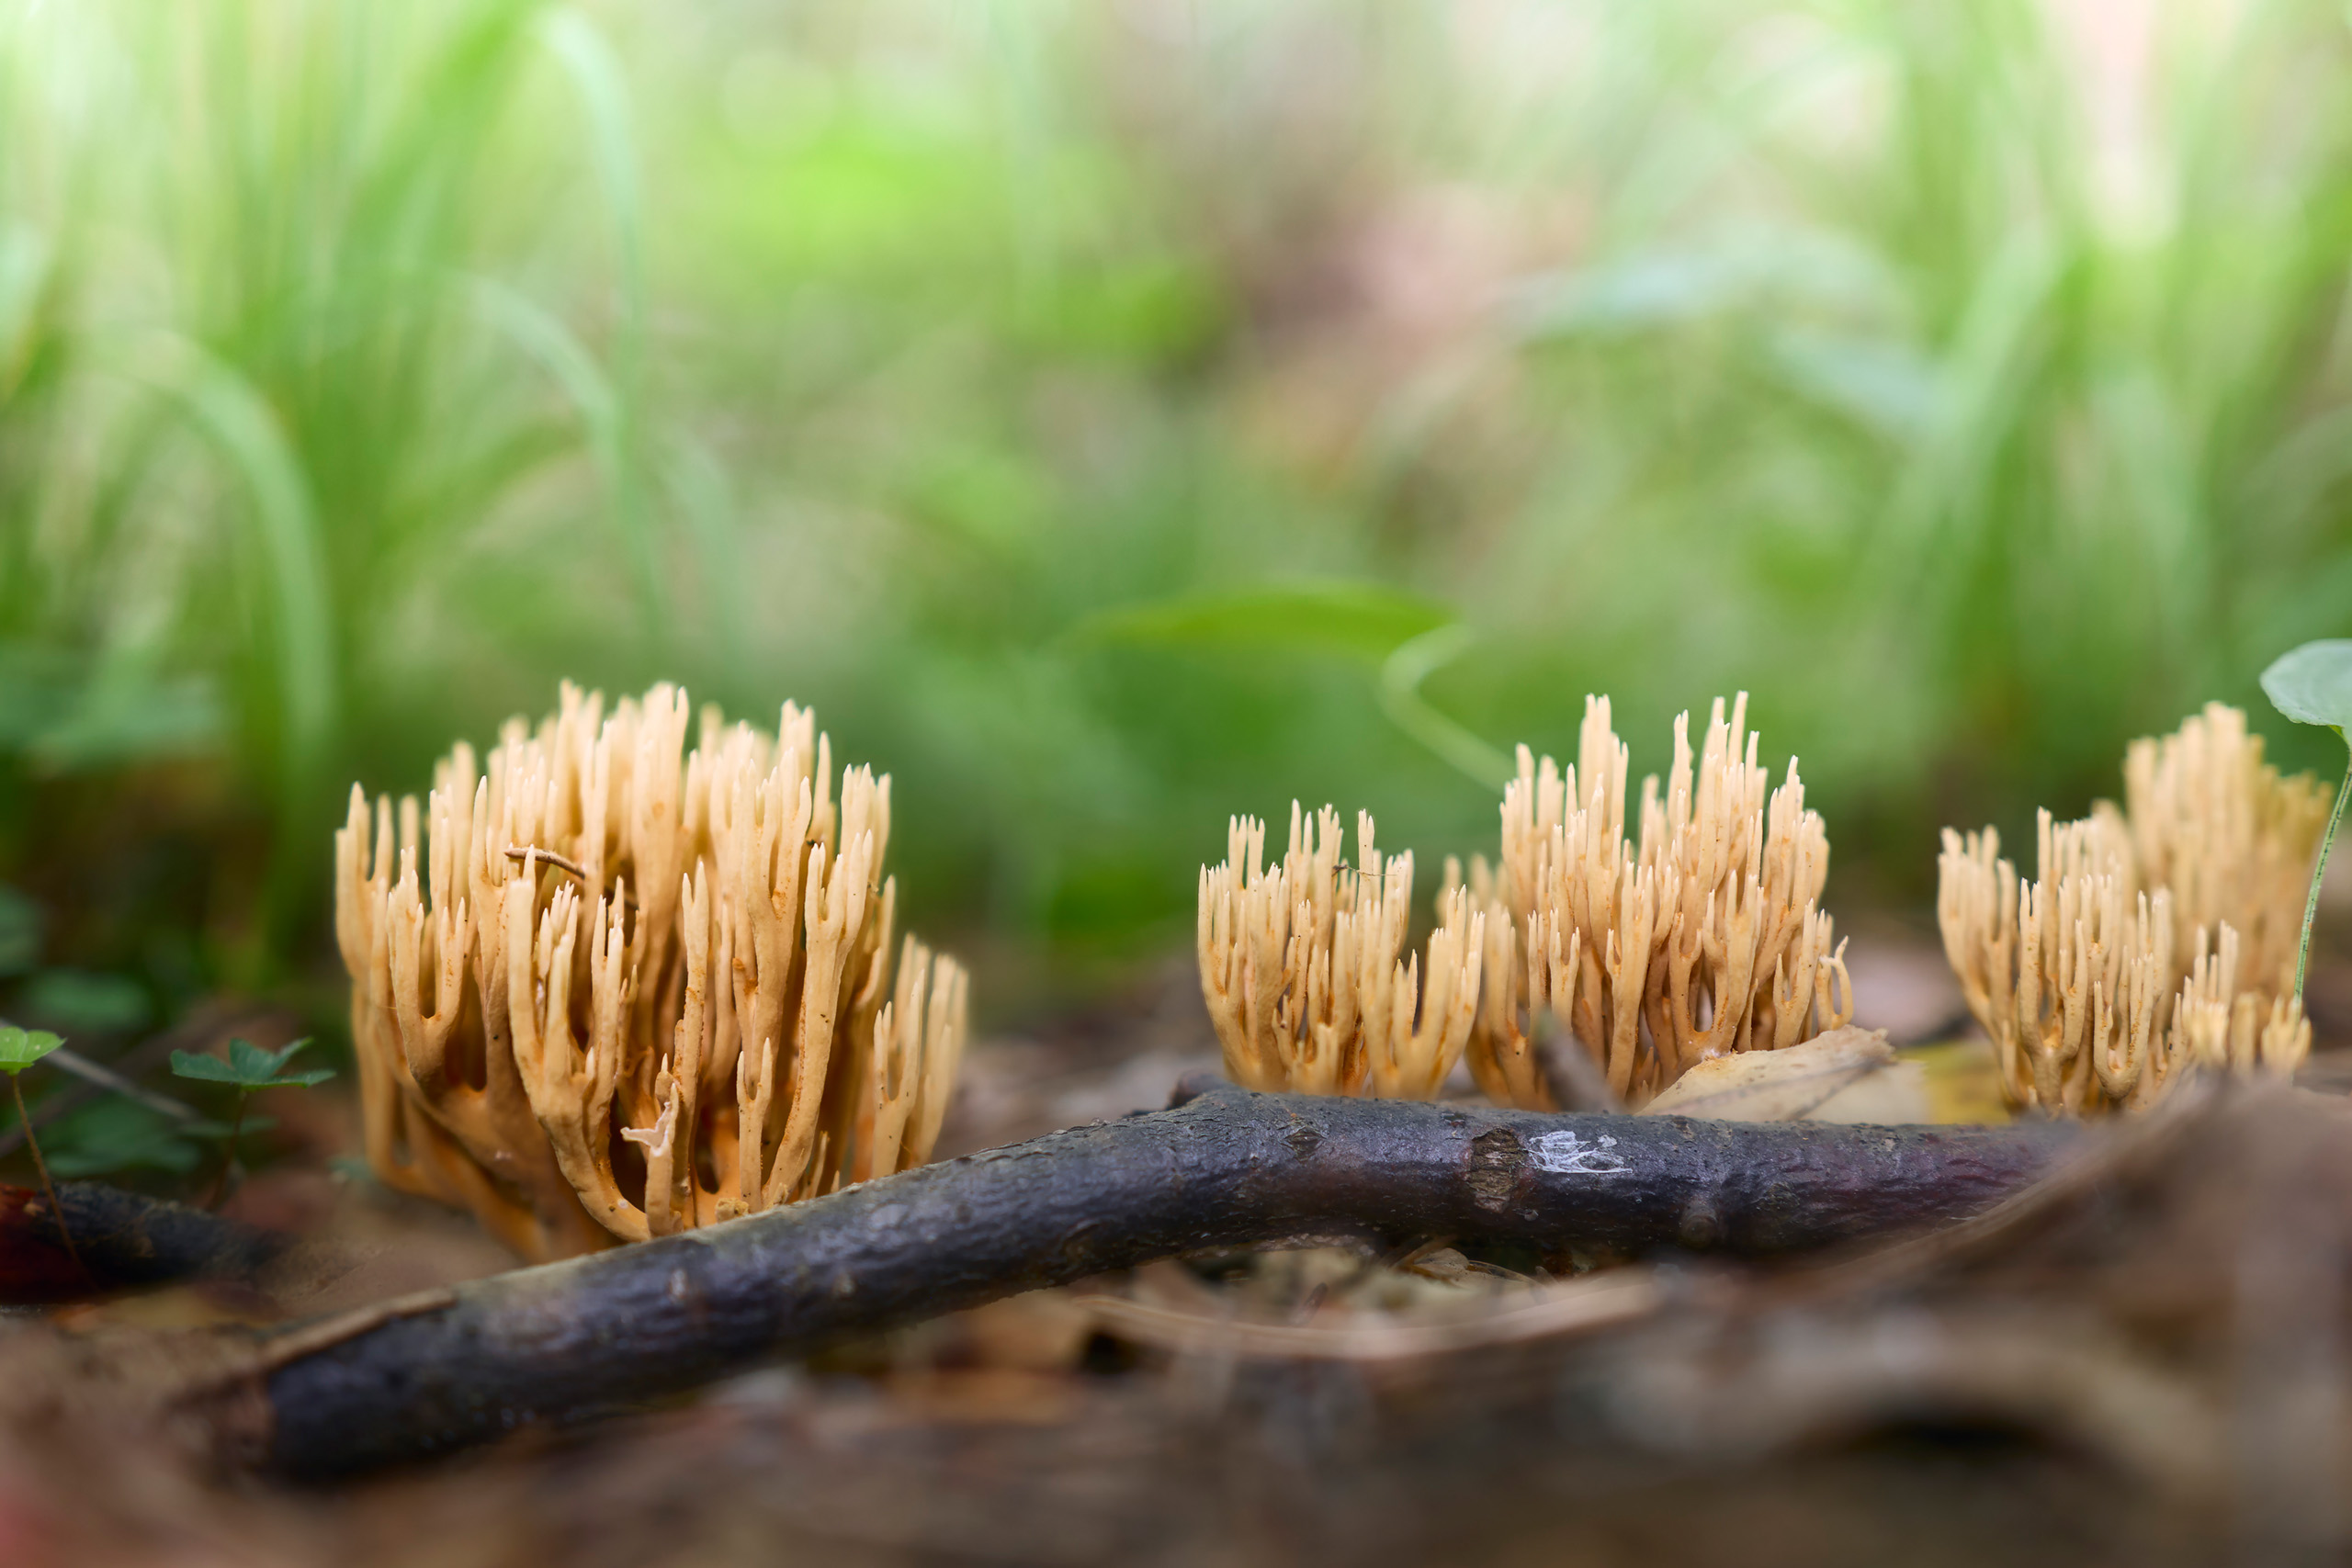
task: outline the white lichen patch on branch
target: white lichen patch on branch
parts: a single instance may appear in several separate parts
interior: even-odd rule
[[[1605,1134],[1587,1143],[1574,1131],[1563,1131],[1538,1135],[1529,1145],[1530,1158],[1538,1168],[1551,1173],[1613,1177],[1631,1173],[1625,1157],[1610,1152],[1619,1141]]]
[[[2282,779],[2237,710],[2213,703],[2168,738],[2133,741],[2125,758],[2125,809],[2099,801],[2088,818],[2063,824],[2039,814],[2037,878],[2027,884],[2000,854],[1996,832],[1943,833],[1938,911],[1946,950],[1973,1012],[1993,1041],[2009,1102],[2085,1114],[2152,1105],[2187,1068],[2290,1075],[2310,1052],[2311,1029],[2291,989],[2306,879],[2332,800],[2327,787],[2308,774]]]
[[[337,932],[353,983],[353,1019],[370,1164],[390,1186],[466,1206],[524,1255],[543,1259],[714,1223],[921,1164],[936,1140],[966,1034],[966,975],[910,937],[894,946],[896,884],[879,874],[890,829],[889,780],[861,767],[835,774],[811,714],[787,704],[772,737],[704,709],[697,744],[688,751],[686,694],[665,685],[613,708],[567,684],[560,711],[535,728],[511,720],[482,768],[463,743],[438,765],[428,801],[368,802],[357,788],[337,843]]]

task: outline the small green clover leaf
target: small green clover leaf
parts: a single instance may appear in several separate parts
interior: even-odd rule
[[[311,1043],[307,1038],[298,1039],[277,1052],[263,1049],[240,1037],[230,1041],[227,1060],[203,1054],[175,1051],[171,1055],[172,1069],[175,1076],[194,1080],[229,1084],[236,1090],[235,1111],[228,1126],[224,1159],[212,1199],[215,1207],[226,1193],[232,1170],[236,1169],[238,1139],[243,1132],[261,1124],[248,1122],[244,1113],[251,1095],[263,1089],[311,1087],[335,1077],[334,1069],[287,1070],[291,1058]]]
[[[13,1025],[0,1026],[0,1070],[13,1077],[59,1048],[64,1043],[57,1034],[42,1031],[30,1031]]]
[[[2273,662],[2261,676],[2263,688],[2279,712],[2293,721],[2333,728],[2352,748],[2346,727],[2352,726],[2352,640],[2334,639],[2311,642],[2290,651]],[[2333,810],[2313,869],[2301,932],[2294,994],[2299,1003],[2303,992],[2312,925],[2328,856],[2352,788],[2352,756],[2348,756],[2346,784],[2337,788]]]
[[[291,1058],[311,1043],[307,1038],[295,1041],[277,1052],[267,1051],[240,1038],[230,1041],[228,1060],[203,1054],[175,1050],[170,1056],[174,1075],[195,1080],[226,1083],[236,1087],[242,1094],[271,1088],[311,1087],[334,1077],[334,1069],[313,1069],[297,1073],[285,1070]]]

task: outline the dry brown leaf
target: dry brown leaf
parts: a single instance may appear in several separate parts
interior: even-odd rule
[[[1799,1118],[1818,1122],[1877,1125],[1914,1125],[1932,1121],[1934,1109],[1924,1067],[1917,1063],[1899,1059],[1867,1072]]]
[[[1640,1115],[1677,1114],[1709,1119],[1750,1122],[1816,1120],[1853,1122],[1904,1123],[1926,1121],[1929,1110],[1922,1075],[1916,1066],[1899,1063],[1883,1032],[1845,1026],[1789,1048],[1729,1055],[1700,1063],[1649,1102]]]

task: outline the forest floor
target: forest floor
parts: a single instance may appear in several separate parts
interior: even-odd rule
[[[692,1397],[563,1432],[526,1431],[489,1452],[330,1488],[291,1489],[191,1459],[183,1433],[121,1417],[62,1347],[220,1324],[281,1322],[513,1266],[468,1220],[390,1193],[356,1172],[352,1107],[329,1094],[280,1097],[294,1156],[252,1179],[229,1202],[234,1216],[327,1239],[343,1261],[297,1294],[214,1284],[0,1319],[0,1563],[47,1564],[628,1565],[821,1561],[829,1564],[1444,1562],[1827,1564],[2290,1562],[2335,1561],[2352,1534],[2352,1130],[2330,1093],[2243,1093],[2133,1130],[1987,1224],[1865,1255],[1765,1267],[1689,1258],[1641,1261],[1667,1285],[1658,1312],[1597,1333],[1405,1359],[1265,1359],[1216,1342],[1110,1326],[1089,1303],[1110,1292],[1196,1321],[1238,1318],[1309,1327],[1405,1320],[1428,1303],[1541,1290],[1508,1267],[1443,1249],[1411,1260],[1320,1251],[1151,1267],[1124,1278],[1035,1294],[744,1373]],[[943,1155],[1163,1104],[1178,1077],[1217,1057],[1186,967],[1176,964],[1046,1030],[976,1045]],[[1912,1042],[1943,1037],[1957,1010],[1939,958],[1891,942],[1860,965],[1865,1018]],[[2352,1080],[2352,1053],[2324,1052],[2306,1077],[2323,1091]]]

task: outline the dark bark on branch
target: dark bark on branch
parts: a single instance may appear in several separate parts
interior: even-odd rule
[[[456,1450],[534,1421],[567,1419],[683,1391],[759,1358],[1168,1257],[1317,1238],[1363,1238],[1385,1246],[1421,1235],[1640,1251],[1668,1246],[1765,1256],[1929,1226],[1978,1212],[2043,1171],[2074,1136],[2059,1126],[1887,1128],[1530,1113],[1468,1106],[1256,1095],[1218,1084],[1167,1111],[1081,1128],[907,1172],[807,1203],[570,1262],[513,1272],[354,1322],[348,1333],[316,1325],[265,1354],[267,1460],[282,1472],[321,1478]]]
[[[290,1238],[168,1201],[152,1199],[98,1183],[60,1182],[58,1193],[79,1263],[64,1246],[44,1194],[36,1189],[0,1185],[0,1304],[27,1304],[73,1300],[113,1291],[200,1277],[251,1279],[286,1250]]]

